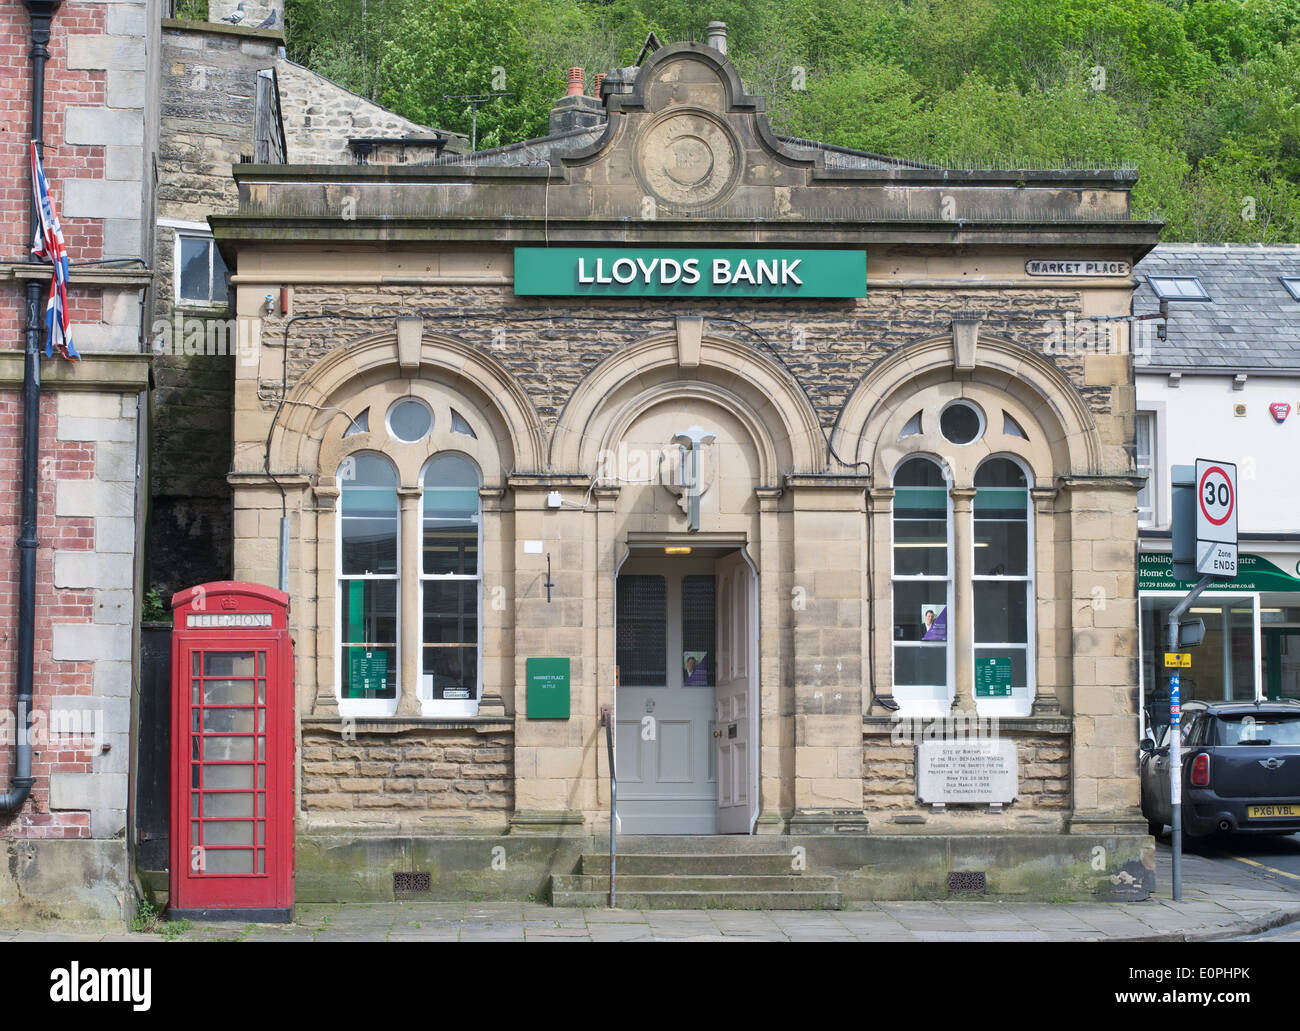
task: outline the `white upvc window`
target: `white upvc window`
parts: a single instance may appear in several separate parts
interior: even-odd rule
[[[427,715],[475,715],[481,691],[481,536],[480,469],[467,457],[453,451],[435,454],[426,465],[422,479],[420,579],[421,705]]]
[[[895,472],[892,523],[892,692],[904,716],[919,717],[946,715],[951,705],[953,677],[951,640],[953,636],[952,529],[949,483],[938,461],[917,455],[904,461]]]
[[[360,451],[344,460],[339,469],[339,501],[336,567],[339,571],[336,622],[339,628],[336,678],[341,713],[346,716],[395,714],[400,691],[400,525],[396,468],[384,455]]]
[[[1156,481],[1157,457],[1157,433],[1156,412],[1149,410],[1138,410],[1136,414],[1135,456],[1136,475],[1146,477],[1146,484],[1139,490],[1137,502],[1138,527],[1152,527],[1157,525],[1157,509],[1158,485]]]
[[[176,229],[174,257],[174,298],[178,305],[224,306],[228,304],[228,270],[210,233],[191,230]]]
[[[975,701],[981,715],[1029,715],[1035,690],[1034,647],[1035,596],[1033,578],[1034,558],[1032,524],[1033,516],[1026,474],[1018,463],[1007,457],[992,457],[981,463],[974,476],[972,583],[974,629]],[[981,688],[979,671],[982,664],[992,667],[987,676],[988,687]],[[1008,665],[1011,674],[1008,686],[1004,674]]]

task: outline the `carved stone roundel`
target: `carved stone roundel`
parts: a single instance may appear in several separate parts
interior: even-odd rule
[[[739,178],[741,163],[739,143],[731,129],[717,117],[707,112],[687,109],[668,112],[656,119],[640,133],[635,146],[635,166],[638,178],[647,192],[666,205],[679,208],[697,208],[716,202],[729,192]]]

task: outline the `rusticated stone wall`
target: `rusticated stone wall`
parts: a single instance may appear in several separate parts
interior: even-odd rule
[[[1054,829],[1068,815],[1071,804],[1071,721],[1058,719],[1009,720],[1010,730],[997,725],[996,734],[1017,744],[1019,796],[1000,812],[985,805],[951,805],[940,811],[916,798],[916,741],[913,735],[897,732],[888,720],[872,720],[865,731],[863,750],[864,803],[873,833],[915,833],[922,829],[979,832],[1031,826]]]
[[[513,807],[513,732],[506,729],[485,732],[476,728],[423,727],[390,733],[343,734],[337,726],[328,727],[304,727],[301,758],[302,785],[301,806],[307,814],[336,818],[332,822],[379,817],[386,821],[436,813],[441,821],[461,819],[468,823],[492,823],[494,814],[508,814]]]
[[[567,400],[588,372],[620,348],[671,329],[678,314],[702,315],[706,334],[733,338],[788,367],[807,393],[824,427],[832,426],[846,398],[875,363],[899,349],[946,332],[955,316],[971,312],[981,320],[981,334],[1002,337],[1047,355],[1077,387],[1097,416],[1117,412],[1112,386],[1086,374],[1084,356],[1051,354],[1052,330],[1080,313],[1080,293],[1066,289],[977,289],[969,292],[878,288],[859,300],[674,301],[669,308],[646,299],[619,302],[588,298],[552,299],[513,296],[509,287],[471,286],[301,286],[295,289],[293,317],[334,315],[295,322],[290,342],[289,388],[320,359],[347,341],[376,331],[375,316],[423,314],[425,332],[448,334],[482,350],[505,367],[527,391],[547,430],[552,430]],[[262,338],[279,342],[285,318],[266,318]]]

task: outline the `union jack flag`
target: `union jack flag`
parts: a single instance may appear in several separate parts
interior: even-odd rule
[[[33,256],[49,261],[52,266],[51,286],[46,312],[47,339],[46,355],[51,358],[56,349],[63,358],[73,361],[79,360],[80,356],[73,343],[68,317],[67,289],[69,262],[61,226],[49,194],[47,181],[37,151],[36,142],[31,141],[31,155],[34,196],[39,224],[32,247]]]

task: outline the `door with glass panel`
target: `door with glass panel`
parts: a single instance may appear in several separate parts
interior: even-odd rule
[[[232,648],[228,641],[183,643],[175,656],[189,692],[177,695],[173,726],[177,739],[174,787],[173,862],[182,863],[187,885],[198,887],[197,897],[211,899],[216,891],[224,908],[287,906],[292,899],[281,895],[288,886],[293,863],[291,795],[292,768],[292,666],[284,660],[283,631],[263,644]]]
[[[616,660],[619,670],[616,728],[616,752],[620,825],[622,833],[714,833],[717,829],[717,792],[714,705],[718,661],[716,639],[716,581],[712,558],[660,555],[631,557],[622,565],[616,584]]]

